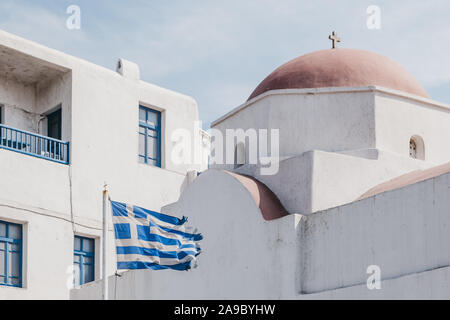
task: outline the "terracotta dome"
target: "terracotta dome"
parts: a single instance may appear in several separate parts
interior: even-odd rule
[[[429,98],[428,94],[416,79],[406,70],[400,65],[394,61],[382,55],[363,50],[347,49],[343,49],[339,48],[316,51],[296,58],[286,63],[278,68],[262,81],[250,96],[248,100],[270,90],[279,89],[310,88],[337,87],[347,87],[380,86],[401,91],[423,97]]]

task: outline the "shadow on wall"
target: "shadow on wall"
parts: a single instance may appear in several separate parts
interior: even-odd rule
[[[253,198],[256,204],[260,209],[263,216],[264,220],[268,221],[280,218],[285,216],[289,214],[282,204],[278,197],[264,184],[258,180],[250,176],[235,173],[227,171],[224,171],[232,176],[242,184],[248,191]]]

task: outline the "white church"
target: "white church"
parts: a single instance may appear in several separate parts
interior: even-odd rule
[[[188,130],[206,149],[208,136],[195,125],[199,117],[195,99],[140,81],[138,65],[119,59],[116,71],[106,69],[0,31],[0,101],[2,113],[0,128],[0,261],[0,299],[102,299],[101,253],[102,191],[106,183],[113,199],[180,217],[185,216],[203,235],[202,250],[193,269],[183,272],[168,270],[115,271],[114,233],[109,229],[107,274],[109,299],[450,299],[450,147],[450,106],[431,99],[421,85],[401,66],[387,57],[363,50],[335,48],[323,50],[303,55],[282,65],[263,80],[244,103],[212,123],[212,129],[224,134],[231,129],[279,130],[279,147],[275,174],[262,174],[266,161],[261,157],[253,164],[248,140],[232,141],[235,163],[175,164],[170,157],[173,146],[170,133],[180,128]],[[80,272],[73,289],[71,275],[75,267]],[[220,150],[212,150],[211,159]]]

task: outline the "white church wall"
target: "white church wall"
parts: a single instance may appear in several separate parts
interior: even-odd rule
[[[374,186],[405,173],[415,170],[429,168],[432,164],[389,152],[382,151],[375,149],[364,149],[350,152],[350,154],[329,152],[317,150],[306,152],[301,155],[282,160],[279,164],[279,172],[275,175],[262,175],[258,166],[244,166],[235,170],[236,172],[249,174],[267,185],[278,197],[288,212],[306,215],[322,210],[355,201],[365,192]]]
[[[378,149],[399,153],[409,157],[409,142],[411,137],[415,135],[419,136],[424,140],[425,150],[425,160],[436,165],[445,163],[450,161],[450,149],[445,147],[450,143],[450,128],[448,124],[450,121],[450,108],[442,104],[426,99],[414,100],[407,96],[403,97],[395,95],[383,93],[378,93],[375,98],[376,104],[375,108],[376,120],[376,144]]]
[[[392,279],[381,280],[380,289],[373,289],[369,290],[366,284],[339,289],[327,291],[315,294],[302,295],[301,299],[329,299],[338,300],[347,299],[358,300],[369,299],[373,300],[380,299],[386,300],[411,299],[415,300],[418,299],[427,300],[431,299],[435,300],[446,299],[450,299],[450,267],[443,267],[424,272],[407,275]]]
[[[296,215],[290,215],[278,220],[265,221],[250,194],[234,177],[222,171],[208,170],[197,178],[182,195],[177,208],[179,215],[185,215],[189,218],[188,225],[195,227],[203,234],[204,238],[200,243],[202,251],[198,259],[198,267],[186,272],[180,272],[169,270],[157,271],[147,270],[131,271],[116,279],[113,276],[110,280],[110,296],[119,299],[222,299],[226,298],[259,299],[267,298],[274,299],[291,298],[295,296],[296,277],[299,257],[297,248],[297,235],[296,226],[300,217]],[[72,299],[98,298],[100,282],[78,289],[72,290],[71,295]],[[117,281],[117,290],[114,289]]]
[[[315,212],[355,201],[365,192],[377,185],[401,175],[416,170],[423,169],[433,166],[430,163],[416,160],[393,153],[378,150],[374,150],[377,154],[375,159],[355,156],[344,154],[319,151],[314,151],[314,159],[313,168],[311,208]]]
[[[353,203],[313,214],[304,218],[302,227],[306,235],[303,245],[303,273],[300,281],[302,293],[315,293],[365,284],[368,277],[366,271],[368,266],[375,265],[380,266],[382,279],[393,279],[403,276],[450,266],[450,241],[446,226],[450,223],[448,190],[450,186],[450,173],[437,177]]]
[[[408,275],[393,279],[382,279],[379,289],[368,289],[366,284],[359,285],[311,294],[300,294],[289,299],[309,300],[313,299],[326,300],[363,300],[367,299],[376,300],[420,299],[424,300],[433,299],[450,299],[450,267],[446,267]],[[136,291],[135,288],[142,281],[136,281],[148,277],[148,271],[142,270],[123,272],[120,277],[111,276],[108,280],[109,288],[109,296],[113,299],[144,299],[147,295],[145,290]],[[81,289],[71,291],[71,298],[75,300],[80,299],[88,299],[86,300],[100,299],[102,292],[101,280],[87,284]]]
[[[312,201],[313,197],[313,180],[315,160],[315,154],[312,150],[311,152],[306,152],[299,156],[294,157],[281,161],[279,165],[279,172],[275,175],[260,175],[259,168],[255,167],[252,175],[265,184],[276,194],[287,211],[291,213],[310,214],[314,210]]]
[[[416,134],[425,140],[425,161],[436,164],[446,163],[450,158],[450,151],[442,147],[445,137],[450,135],[447,124],[450,116],[450,106],[435,101],[380,87],[372,87],[346,88],[291,89],[269,91],[238,107],[214,122],[211,126],[225,133],[226,129],[248,128],[263,129],[280,129],[280,155],[281,159],[313,150],[334,151],[345,151],[375,148],[409,156],[409,139]],[[233,165],[219,166],[214,167],[233,169]]]
[[[176,128],[184,128],[197,135],[199,130],[194,131],[194,122],[198,120],[197,103],[190,97],[123,76],[115,72],[0,31],[1,44],[72,71],[57,83],[39,88],[40,95],[36,101],[30,99],[41,113],[62,102],[63,108],[63,137],[70,137],[70,166],[63,165],[6,150],[0,150],[0,164],[9,169],[0,182],[0,221],[8,214],[2,205],[12,202],[19,212],[25,208],[41,209],[49,216],[44,220],[31,218],[32,214],[24,216],[19,221],[47,235],[54,242],[43,242],[43,248],[53,248],[53,258],[49,258],[49,262],[56,261],[54,267],[48,269],[48,262],[39,260],[24,266],[24,271],[31,277],[46,276],[61,282],[56,285],[52,282],[44,288],[53,294],[39,291],[44,285],[32,280],[25,288],[6,288],[0,285],[0,297],[49,298],[69,298],[69,290],[66,286],[66,269],[73,264],[73,242],[74,234],[96,238],[96,278],[101,277],[100,244],[102,212],[102,192],[104,184],[108,184],[110,195],[113,200],[125,202],[156,210],[177,200],[185,183],[187,170],[196,169],[196,165],[173,163],[170,154],[173,143],[170,137]],[[144,103],[163,112],[163,124],[162,147],[164,153],[162,169],[138,163],[138,119],[139,103]],[[115,250],[112,231],[110,225],[108,259],[108,275],[115,272]],[[25,247],[38,242],[39,233],[30,233]],[[20,86],[16,95],[20,99]],[[29,250],[39,250],[31,245]],[[23,98],[23,105],[30,101]],[[72,231],[72,216],[75,223]]]
[[[273,176],[260,175],[259,165],[246,165],[236,168],[232,165],[215,165],[211,167],[222,168],[254,176],[269,186],[278,196],[288,211],[306,214],[344,204],[353,201],[366,191],[380,183],[414,170],[427,168],[436,164],[450,161],[450,151],[442,147],[440,142],[450,129],[445,125],[448,121],[449,109],[430,100],[414,97],[400,92],[378,87],[365,88],[333,88],[274,90],[266,93],[246,103],[213,123],[213,127],[225,133],[227,129],[272,128],[280,128],[280,154],[279,171]],[[425,161],[412,159],[409,155],[409,143],[412,136],[424,137],[425,145]],[[303,152],[314,152],[314,156],[306,156]]]
[[[111,297],[119,299],[237,299],[241,298],[274,299],[388,299],[448,298],[450,251],[450,241],[446,227],[450,222],[447,208],[450,204],[447,191],[450,186],[450,174],[444,175],[343,206],[327,210],[308,216],[292,215],[268,222],[256,218],[259,213],[253,206],[252,200],[231,177],[222,172],[211,170],[200,177],[182,197],[180,211],[188,213],[192,225],[197,227],[206,236],[202,243],[204,251],[200,256],[197,268],[187,272],[138,270],[126,272],[120,277],[109,279]],[[71,299],[101,298],[101,281],[71,292]],[[368,290],[366,283],[368,278],[367,268],[372,265],[380,266],[381,289]],[[220,190],[233,190],[225,193]]]
[[[327,88],[322,90],[314,89],[273,90],[239,107],[237,111],[232,112],[213,123],[212,127],[221,131],[225,137],[226,129],[280,129],[279,151],[280,157],[287,157],[301,154],[312,150],[339,151],[356,149],[371,148],[375,147],[374,98],[374,93],[356,88],[346,88],[346,91],[338,88]]]

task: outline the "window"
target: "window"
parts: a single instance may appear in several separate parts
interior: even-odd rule
[[[47,116],[47,136],[56,139],[61,140],[62,134],[61,135],[62,130],[61,109],[58,109],[58,110],[52,113]]]
[[[22,227],[21,225],[0,221],[0,285],[16,287],[22,287]]]
[[[425,160],[425,148],[423,139],[419,136],[415,135],[410,138],[409,147],[409,154],[411,158],[422,160]]]
[[[149,164],[154,166],[161,167],[161,113],[157,111],[141,106],[139,108],[139,162]]]
[[[417,147],[416,142],[412,139],[410,139],[410,149],[409,153],[412,158],[416,158],[417,152]]]
[[[94,273],[95,269],[94,267],[95,263],[95,241],[96,240],[79,236],[75,236],[74,243],[74,285],[81,285],[93,281],[95,277]]]

